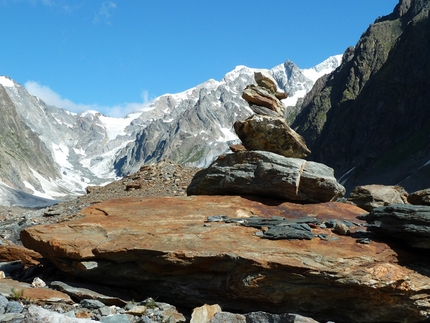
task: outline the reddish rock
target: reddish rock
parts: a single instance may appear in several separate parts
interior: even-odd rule
[[[19,260],[23,263],[24,266],[28,266],[37,265],[42,257],[39,253],[35,252],[34,250],[28,249],[20,245],[4,245],[0,247],[0,262],[7,262]]]
[[[236,145],[232,145],[229,147],[232,152],[245,151],[246,151],[246,148],[241,144],[234,144]]]
[[[10,297],[12,290],[19,292],[23,292],[22,297],[25,299],[30,300],[34,303],[38,304],[53,303],[73,303],[72,299],[66,294],[59,291],[54,290],[47,288],[33,288],[30,284],[13,280],[9,278],[4,279],[0,279],[0,294],[6,297]]]
[[[248,103],[263,106],[272,110],[279,114],[279,116],[283,116],[285,109],[284,105],[276,96],[266,89],[252,84],[247,86],[243,91],[242,98],[248,102]]]
[[[174,198],[145,198],[112,200],[89,207],[83,211],[86,217],[62,223],[32,227],[22,231],[21,238],[25,246],[36,250],[51,260],[62,270],[102,283],[142,290],[151,295],[158,295],[162,299],[178,302],[183,301],[185,306],[198,306],[217,303],[224,307],[246,311],[260,310],[275,313],[297,313],[317,319],[354,322],[385,321],[419,321],[430,317],[430,278],[400,265],[400,261],[406,264],[405,259],[399,259],[400,249],[393,250],[388,244],[373,241],[369,244],[359,244],[353,236],[357,228],[351,228],[352,234],[333,240],[313,239],[308,241],[296,240],[265,240],[255,235],[258,229],[218,221],[205,226],[206,217],[221,214],[229,217],[278,216],[290,218],[315,217],[320,220],[339,219],[360,223],[356,216],[363,213],[362,209],[346,204],[332,202],[320,204],[302,205],[258,198],[231,196],[191,196]],[[315,234],[330,234],[330,229],[313,228]]]

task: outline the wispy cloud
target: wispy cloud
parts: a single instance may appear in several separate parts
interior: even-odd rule
[[[108,24],[110,24],[110,22],[109,18],[112,17],[113,13],[117,7],[116,3],[112,1],[106,1],[101,4],[101,5],[98,12],[96,13],[94,17],[93,22],[95,24],[99,23],[100,21],[104,21]]]
[[[148,92],[144,90],[141,94],[142,102],[130,103],[127,102],[122,104],[111,106],[104,106],[96,104],[82,104],[76,103],[66,98],[64,98],[49,87],[34,81],[27,81],[24,85],[28,92],[33,95],[38,97],[48,104],[73,112],[78,113],[85,111],[92,110],[98,111],[106,115],[119,118],[131,113],[139,111],[144,111],[148,106],[150,102]]]

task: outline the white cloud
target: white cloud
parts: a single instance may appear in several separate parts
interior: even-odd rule
[[[146,109],[150,102],[148,92],[144,90],[141,94],[142,102],[131,103],[127,103],[111,106],[104,106],[96,104],[78,104],[66,98],[64,98],[47,86],[39,84],[38,82],[32,81],[27,81],[24,85],[29,93],[41,99],[49,105],[52,105],[72,112],[79,113],[84,111],[93,110],[98,111],[108,116],[115,117],[123,117],[133,112],[142,111]]]
[[[94,17],[93,22],[95,24],[99,23],[102,19],[106,21],[107,25],[111,23],[107,20],[113,15],[113,12],[117,7],[116,3],[112,1],[106,1],[101,4],[101,5],[98,12],[96,13]]]

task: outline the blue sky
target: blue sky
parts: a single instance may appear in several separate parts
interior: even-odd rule
[[[163,94],[181,92],[212,78],[218,80],[238,65],[244,65],[255,68],[271,68],[289,59],[302,68],[312,67],[330,56],[343,53],[347,47],[355,45],[361,35],[376,18],[392,12],[399,0],[277,0],[110,0],[0,0],[0,27],[3,45],[0,54],[0,75],[5,75],[26,86],[30,92],[53,104],[75,112],[90,109],[94,109],[113,116],[121,116],[141,107],[150,100]]]

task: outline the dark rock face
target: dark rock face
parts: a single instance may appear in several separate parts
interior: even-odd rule
[[[371,230],[385,237],[401,241],[412,247],[426,249],[430,249],[430,206],[410,205],[394,204],[389,206],[376,208],[371,211],[368,215],[360,216],[360,218],[372,223]]]
[[[233,154],[228,154],[214,162],[210,167],[199,172],[195,175],[187,190],[187,195],[252,195],[269,197],[292,201],[306,202],[310,203],[331,201],[344,195],[345,190],[333,176],[333,170],[325,165],[296,158],[289,158],[269,152],[259,151],[241,151]]]
[[[338,178],[349,172],[341,181],[349,190],[358,185],[377,183],[389,185],[399,184],[409,191],[427,188],[430,175],[430,165],[426,164],[430,159],[429,133],[430,95],[430,64],[430,20],[428,16],[430,4],[426,1],[400,1],[393,14],[379,19],[367,29],[355,47],[348,49],[345,53],[342,65],[327,78],[325,84],[305,98],[301,113],[291,127],[303,136],[312,152],[311,159],[332,166]]]

